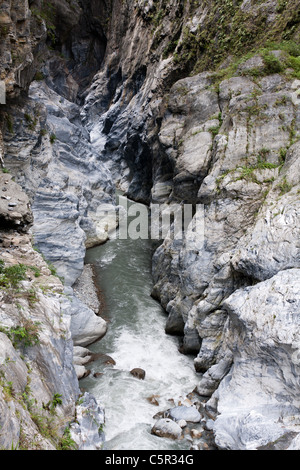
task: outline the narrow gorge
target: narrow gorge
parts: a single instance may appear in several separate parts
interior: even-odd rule
[[[300,0],[0,0],[0,450],[100,450],[115,449],[254,450],[300,450],[300,226]],[[173,236],[174,221],[170,231],[155,239],[119,240],[118,227],[125,215],[121,197],[150,214],[158,205],[164,215],[172,206],[192,208],[192,219],[179,239]],[[195,222],[201,219],[203,231]]]

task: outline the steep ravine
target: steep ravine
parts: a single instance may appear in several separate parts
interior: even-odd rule
[[[300,116],[299,111],[299,2],[218,0],[188,1],[56,1],[51,2],[19,0],[3,2],[0,9],[1,79],[6,82],[7,104],[1,107],[0,151],[5,168],[1,176],[3,232],[1,254],[1,332],[4,352],[1,369],[2,448],[21,445],[34,448],[61,447],[61,437],[66,423],[73,421],[79,390],[77,378],[85,374],[83,349],[106,333],[107,323],[94,313],[92,305],[84,305],[73,289],[83,270],[86,249],[105,242],[116,218],[103,216],[103,210],[115,214],[115,187],[120,188],[134,200],[149,204],[193,203],[195,216],[204,213],[205,236],[189,227],[180,241],[165,238],[153,255],[153,295],[168,313],[166,331],[183,337],[182,353],[192,354],[199,379],[196,393],[207,398],[200,412],[220,449],[299,448],[299,260],[299,151]],[[73,439],[84,448],[101,448],[103,413],[89,394],[77,408],[77,424],[73,425]],[[90,437],[79,427],[83,404],[93,409],[99,423]],[[62,423],[57,435],[46,436],[41,425],[53,417]],[[20,356],[16,338],[21,326],[33,335]],[[20,284],[11,285],[8,267],[26,265],[20,272]],[[14,374],[6,365],[12,353],[16,358]],[[49,278],[45,285],[35,285],[40,273]],[[50,269],[31,245],[36,246],[50,263]],[[59,322],[48,326],[46,311]],[[60,371],[52,378],[52,360]],[[52,276],[55,272],[64,279],[64,285]],[[15,199],[5,199],[6,187]],[[71,337],[76,347],[73,361]],[[69,391],[60,403],[63,388]],[[35,386],[30,387],[32,369]],[[29,228],[34,238],[27,238]],[[39,364],[49,364],[44,371]],[[46,390],[41,384],[52,384]],[[66,326],[61,332],[62,319]]]

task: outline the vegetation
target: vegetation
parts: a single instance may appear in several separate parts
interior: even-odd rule
[[[0,259],[0,289],[1,287],[10,288],[17,288],[20,282],[26,279],[27,266],[20,264],[15,265],[6,267],[4,265],[4,261]]]
[[[41,71],[37,71],[34,77],[34,80],[38,81],[42,81],[45,78],[43,73]]]
[[[40,8],[31,7],[31,12],[38,22],[44,21],[46,25],[47,29],[48,37],[53,45],[56,42],[55,25],[54,23],[56,14],[55,7],[51,2],[46,0],[42,0]]]
[[[256,174],[257,171],[261,172],[264,170],[271,170],[280,169],[282,162],[275,164],[271,163],[266,160],[267,156],[270,152],[270,150],[263,147],[257,156],[257,160],[255,163],[251,164],[242,165],[230,170],[225,171],[222,175],[218,177],[216,182],[218,190],[220,189],[220,185],[227,175],[230,174],[238,173],[238,174],[233,181],[245,180],[254,182],[258,184],[267,183],[271,183],[275,181],[275,177],[271,177],[263,179],[262,182],[259,181]]]
[[[75,450],[77,449],[77,445],[73,439],[71,438],[71,434],[70,429],[71,428],[67,427],[64,432],[63,436],[60,441],[58,448],[60,450],[66,451]]]
[[[39,344],[39,331],[40,325],[38,322],[34,322],[28,319],[23,319],[22,324],[15,327],[7,328],[9,327],[0,327],[0,331],[8,336],[8,337],[12,342],[15,347],[21,346],[25,347],[32,347]]]
[[[288,182],[286,177],[284,177],[282,181],[278,184],[277,189],[281,190],[280,191],[280,196],[281,196],[287,193],[292,190],[292,185],[289,183]]]
[[[57,138],[55,134],[52,133],[50,136],[50,143],[53,144],[54,144]]]

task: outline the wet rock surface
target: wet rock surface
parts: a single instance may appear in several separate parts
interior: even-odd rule
[[[170,419],[166,418],[157,421],[153,427],[151,431],[154,434],[160,437],[163,437],[172,439],[176,439],[180,438],[182,434],[182,430],[180,426],[176,423]]]

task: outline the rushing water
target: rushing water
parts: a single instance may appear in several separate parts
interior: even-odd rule
[[[151,429],[156,420],[152,417],[157,413],[172,407],[172,399],[176,401],[193,390],[198,381],[191,357],[181,355],[178,351],[179,339],[165,334],[166,315],[162,308],[151,296],[152,285],[151,266],[152,245],[150,240],[121,240],[117,237],[104,245],[88,250],[86,262],[94,265],[96,269],[100,288],[104,295],[105,303],[103,315],[109,322],[107,334],[102,340],[90,347],[93,352],[106,354],[112,357],[117,364],[103,366],[103,361],[96,361],[91,365],[93,373],[103,372],[102,376],[95,378],[92,374],[81,382],[81,387],[89,391],[105,406],[106,414],[105,432],[106,436],[106,449],[125,450],[157,450],[190,449],[190,443],[185,440],[177,441],[161,438],[151,434]],[[140,380],[129,373],[134,368],[143,368],[146,373],[145,380]],[[159,406],[151,404],[147,398],[156,395]]]

